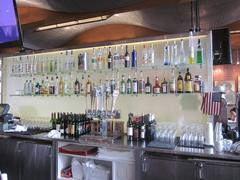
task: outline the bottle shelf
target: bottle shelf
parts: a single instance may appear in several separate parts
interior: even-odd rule
[[[202,68],[207,64],[185,64],[181,65],[161,65],[149,66],[130,68],[123,68],[125,67],[119,68],[96,70],[91,70],[85,71],[77,70],[62,72],[54,72],[48,73],[50,72],[42,73],[35,73],[19,74],[11,73],[10,76],[13,77],[29,77],[38,76],[57,75],[61,75],[74,73],[81,74],[79,73],[89,74],[96,73],[101,74],[114,72],[129,71],[135,71],[154,70],[170,70],[175,69],[182,70],[188,68]]]
[[[186,96],[195,95],[201,95],[204,93],[163,93],[159,94],[155,95],[157,94],[121,94],[118,96],[125,97],[145,97],[143,96],[152,97],[169,96],[177,96],[188,95]],[[89,96],[81,95],[62,95],[64,96],[58,95],[59,96],[53,95],[23,95],[11,94],[8,96],[13,97],[45,97],[43,98],[52,97],[81,97],[91,97],[88,95]]]

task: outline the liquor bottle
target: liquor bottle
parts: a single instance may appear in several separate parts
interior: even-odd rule
[[[113,67],[113,57],[111,51],[111,47],[109,47],[108,61],[108,69],[112,69]]]
[[[43,95],[45,94],[45,88],[44,81],[43,79],[40,85],[40,94]]]
[[[35,95],[40,95],[40,91],[41,87],[38,81],[35,86]]]
[[[84,79],[85,79],[83,74],[81,79],[80,86],[80,93],[81,95],[85,95],[84,88],[85,90],[84,85]]]
[[[55,88],[53,78],[52,76],[49,84],[49,93],[50,95],[54,95],[55,93]]]
[[[97,60],[96,55],[95,48],[93,48],[92,61],[92,68],[93,70],[97,70]]]
[[[143,66],[148,64],[148,52],[145,44],[143,45],[142,56],[142,64]]]
[[[197,93],[202,93],[203,91],[203,81],[201,80],[201,76],[199,75],[195,75],[194,88],[194,92]]]
[[[201,46],[201,41],[202,40],[198,39],[198,45],[196,55],[197,53],[197,58],[196,62],[199,64],[202,64],[203,62],[203,48]]]
[[[164,77],[164,80],[161,84],[162,89],[162,93],[167,94],[168,92],[168,83]]]
[[[119,55],[117,46],[115,46],[115,51],[113,57],[113,64],[114,68],[119,68],[120,62],[120,55]]]
[[[55,85],[55,96],[58,96],[59,94],[59,81],[58,76],[56,76]]]
[[[88,79],[86,85],[86,95],[90,95],[92,90],[92,84],[90,80],[90,75],[88,75]]]
[[[177,79],[177,92],[179,93],[183,93],[183,76],[182,78],[181,73],[180,71]]]
[[[193,33],[194,32],[190,31],[189,38],[189,49],[188,60],[188,64],[194,64],[194,52],[193,37]]]
[[[170,65],[170,46],[168,45],[168,41],[164,48],[164,61],[163,65]]]
[[[49,96],[50,92],[49,91],[49,80],[47,75],[45,82],[44,89],[44,95],[45,95]]]
[[[111,94],[113,94],[114,89],[115,91],[116,86],[116,82],[114,76],[114,74],[112,74],[112,78],[110,82],[110,86],[111,92],[110,90]]]
[[[102,50],[103,49],[99,48],[97,58],[97,65],[98,69],[101,69],[99,70],[103,69],[102,55]]]
[[[81,94],[80,93],[80,83],[76,77],[76,80],[74,86],[74,93],[77,95]]]
[[[125,67],[125,54],[123,45],[121,45],[120,56],[120,62],[119,67],[121,68]]]
[[[191,93],[192,91],[192,79],[190,71],[189,73],[189,68],[187,68],[187,72],[186,72],[184,80],[185,82],[185,92],[187,93]]]
[[[142,94],[145,92],[145,82],[143,77],[143,73],[144,72],[140,71],[140,80],[138,82],[138,91],[141,95]]]
[[[26,80],[26,82],[24,84],[24,95],[28,95],[28,80]]]
[[[66,54],[65,59],[66,57],[65,62],[65,66],[64,71],[67,72],[69,71],[69,55],[67,50],[66,52],[65,56]]]
[[[127,90],[127,94],[131,94],[132,92],[132,81],[129,73],[127,81],[127,85],[126,90]]]
[[[122,76],[121,84],[120,88],[120,92],[121,94],[125,94],[126,92],[126,84],[125,79],[123,74]]]
[[[181,65],[185,65],[186,63],[186,58],[185,54],[184,43],[183,39],[181,39],[181,42],[179,56],[179,64]]]
[[[128,46],[126,45],[125,59],[125,68],[129,68],[130,66],[130,54],[128,52]]]
[[[64,95],[68,95],[68,89],[69,81],[68,83],[69,80],[67,75],[65,75],[64,78]]]
[[[151,94],[152,90],[152,85],[151,85],[149,77],[147,77],[147,81],[145,85],[145,93],[147,94]]]
[[[28,93],[27,95],[30,95],[31,97],[32,93],[32,82],[33,81],[29,80],[28,85],[28,91],[27,89]]]
[[[132,121],[133,115],[131,112],[128,116],[127,129],[127,133],[128,141],[132,141],[133,139],[133,125]]]
[[[32,88],[31,92],[33,92],[30,94],[35,95],[36,95],[36,83],[35,78],[33,78],[32,83]]]
[[[153,88],[153,93],[157,95],[160,94],[161,88],[159,80],[159,79],[156,75],[155,80],[155,84]]]
[[[136,77],[137,76],[136,73],[136,71],[134,77],[134,78],[132,82],[132,93],[134,94],[138,94],[138,81]]]
[[[74,95],[74,83],[73,76],[70,72],[69,80],[66,82],[68,83],[67,90],[68,95],[71,96],[73,93]]]
[[[132,59],[132,67],[137,67],[137,53],[135,49],[135,46],[133,46],[132,57],[131,55]]]
[[[71,49],[70,62],[70,66],[69,64],[70,68],[70,72],[71,71],[75,70],[75,59],[73,51]]]
[[[176,91],[176,82],[174,72],[173,70],[172,73],[169,83],[169,89],[170,93],[175,93]]]
[[[62,97],[64,94],[64,82],[62,77],[60,77],[59,86],[59,93]]]
[[[172,56],[171,54],[172,60],[172,64],[177,65],[179,64],[178,51],[177,45],[175,40],[172,46],[172,54],[171,52]]]
[[[155,53],[154,48],[152,43],[150,47],[148,50],[148,62],[149,64],[154,65],[155,61]]]

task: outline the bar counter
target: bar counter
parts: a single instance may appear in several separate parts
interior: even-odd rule
[[[24,140],[43,141],[50,143],[56,142],[59,141],[73,143],[77,143],[81,145],[88,146],[104,147],[108,148],[119,149],[131,149],[144,151],[148,152],[159,153],[177,155],[182,155],[192,157],[206,158],[217,159],[226,160],[239,161],[240,163],[240,155],[228,152],[216,152],[214,148],[208,147],[203,148],[205,149],[196,148],[178,147],[178,146],[173,150],[167,149],[153,148],[147,147],[145,142],[137,141],[133,141],[131,142],[127,141],[127,137],[125,136],[122,137],[117,139],[113,142],[102,142],[104,141],[99,142],[88,140],[87,141],[83,134],[83,136],[78,138],[67,137],[61,136],[61,138],[51,138],[47,137],[47,133],[42,133],[35,135],[23,135],[16,133],[8,133],[0,132],[0,138],[16,138]]]

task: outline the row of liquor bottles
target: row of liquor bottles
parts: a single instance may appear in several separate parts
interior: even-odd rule
[[[191,93],[193,92],[200,93],[204,92],[204,83],[200,75],[195,75],[195,80],[193,80],[192,76],[188,67],[184,79],[180,71],[177,77],[172,72],[171,78],[167,81],[164,77],[161,83],[158,76],[155,77],[155,82],[153,83],[150,82],[150,78],[148,75],[145,82],[142,70],[139,77],[136,71],[132,79],[129,73],[128,78],[125,78],[123,74],[120,80],[118,73],[115,78],[114,73],[111,81],[107,78],[104,83],[101,79],[99,83],[93,82],[89,74],[86,81],[83,75],[80,81],[78,77],[74,82],[72,75],[58,78],[58,76],[49,78],[48,75],[45,80],[38,81],[34,78],[31,80],[27,80],[24,84],[24,95],[31,95],[29,96],[42,95],[48,96],[51,95],[59,96],[80,95],[87,95],[98,94],[98,90],[100,86],[101,92],[99,93],[108,95],[113,94],[114,90],[118,90],[120,94],[144,94],[177,93]]]
[[[128,117],[127,128],[127,136],[129,141],[137,141],[141,140],[142,141],[146,141],[144,140],[150,141],[154,139],[154,137],[156,125],[155,115],[153,114],[139,115],[135,115],[134,117],[133,113],[129,113]]]
[[[106,48],[93,48],[92,53],[86,52],[81,52],[77,55],[72,51],[66,51],[65,53],[50,55],[34,55],[14,57],[12,67],[12,75],[25,75],[48,74],[65,73],[69,72],[78,71],[82,71],[110,69],[129,68],[134,68],[147,66],[166,65],[175,65],[198,64],[203,64],[203,49],[199,38],[197,47],[196,49],[191,37],[189,40],[189,45],[187,53],[185,53],[184,40],[180,40],[180,42],[175,41],[171,44],[167,42],[163,49],[163,61],[162,58],[156,56],[156,49],[153,44],[149,45],[143,45],[141,52],[137,51],[135,46],[132,46],[132,52],[129,52],[129,47],[127,44],[124,48],[123,44],[120,48],[118,46]],[[114,51],[112,50],[114,47]]]
[[[94,119],[85,114],[79,114],[55,112],[50,115],[52,116],[51,117],[50,121],[52,124],[52,129],[54,129],[60,132],[62,136],[78,137],[84,134],[100,135],[105,136],[113,136],[111,135],[119,136],[124,134],[124,121],[108,119],[107,116],[100,116]]]
[[[61,132],[61,135],[67,136],[78,137],[84,134],[89,133],[90,133],[91,129],[91,123],[92,119],[87,116],[85,115],[87,114],[79,114],[67,113],[63,113],[57,112],[59,113],[53,113],[52,112],[50,121],[52,124],[52,128],[57,130]]]

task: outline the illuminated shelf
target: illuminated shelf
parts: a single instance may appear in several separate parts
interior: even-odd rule
[[[25,77],[44,76],[51,76],[68,74],[73,73],[81,73],[85,74],[100,73],[107,73],[127,71],[135,71],[154,70],[167,70],[169,71],[173,69],[183,70],[187,68],[198,68],[202,69],[206,64],[186,64],[182,65],[162,65],[148,66],[132,68],[123,68],[125,67],[119,68],[96,70],[90,70],[86,71],[80,70],[76,70],[65,72],[58,72],[48,73],[30,74],[12,74],[9,76],[14,77]]]

